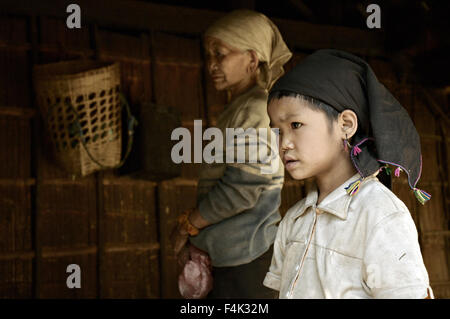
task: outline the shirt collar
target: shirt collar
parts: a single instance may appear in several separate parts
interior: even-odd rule
[[[348,185],[360,178],[360,174],[355,174],[325,197],[322,201],[317,207],[320,210],[325,212],[330,213],[344,220],[347,218],[348,208],[352,198],[352,196],[348,195],[345,189]],[[315,183],[307,195],[304,205],[300,209],[293,217],[297,218],[304,214],[309,207],[316,205],[318,197],[318,192]]]

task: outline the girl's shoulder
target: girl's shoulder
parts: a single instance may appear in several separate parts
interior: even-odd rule
[[[408,208],[402,200],[391,190],[384,185],[375,177],[369,180],[363,184],[358,193],[351,201],[350,208],[356,209],[362,213],[366,214],[372,218],[374,223],[385,218],[392,214],[401,213],[410,214]]]

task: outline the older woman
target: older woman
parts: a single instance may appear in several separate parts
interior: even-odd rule
[[[275,292],[261,285],[271,261],[272,247],[280,218],[279,209],[284,170],[282,164],[274,170],[262,172],[270,163],[259,160],[253,164],[249,160],[249,137],[241,139],[236,138],[236,147],[243,146],[246,150],[246,158],[244,163],[238,161],[206,164],[202,168],[199,181],[197,207],[184,214],[173,239],[176,255],[181,251],[189,237],[191,244],[209,254],[213,266],[214,286],[209,296],[215,298],[275,298]],[[226,128],[253,128],[257,131],[261,128],[269,130],[269,119],[267,113],[267,92],[275,81],[284,73],[283,66],[292,55],[283,40],[277,28],[267,17],[262,14],[247,10],[237,10],[226,15],[211,26],[206,32],[204,38],[208,70],[216,90],[227,90],[231,99],[217,120],[217,127],[225,134]],[[257,135],[258,148],[265,144],[270,150],[269,139],[261,135]]]

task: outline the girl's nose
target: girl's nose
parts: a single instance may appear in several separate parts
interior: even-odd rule
[[[291,140],[285,135],[281,135],[280,138],[280,148],[282,152],[285,152],[287,150],[291,150],[295,147],[294,146]]]

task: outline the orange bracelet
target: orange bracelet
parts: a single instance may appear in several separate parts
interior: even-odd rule
[[[191,224],[189,220],[189,216],[194,210],[195,209],[191,209],[184,211],[178,218],[178,225],[185,229],[190,236],[194,236],[198,235],[199,231],[199,229]]]

